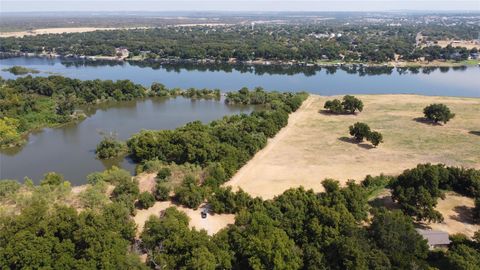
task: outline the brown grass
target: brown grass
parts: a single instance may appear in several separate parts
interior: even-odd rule
[[[444,163],[450,165],[480,168],[480,137],[471,132],[480,131],[480,99],[471,98],[433,97],[410,95],[364,95],[358,96],[365,104],[365,110],[357,115],[332,115],[319,112],[327,99],[342,97],[324,97],[311,95],[298,111],[290,115],[289,124],[268,142],[267,146],[256,154],[226,185],[241,188],[252,195],[268,199],[280,194],[289,188],[301,186],[323,192],[321,181],[326,178],[334,178],[344,183],[349,179],[362,180],[367,174],[376,175],[383,173],[389,175],[399,174],[404,170],[415,166],[419,163]],[[384,143],[377,148],[372,148],[368,142],[357,144],[349,140],[348,127],[357,121],[366,123],[374,130],[381,132],[384,137]],[[423,108],[432,103],[445,103],[457,116],[446,125],[431,125],[421,120]]]
[[[436,210],[443,214],[444,220],[442,223],[431,223],[426,225],[433,229],[447,232],[450,234],[460,233],[472,237],[474,233],[480,229],[480,224],[474,224],[473,220],[472,211],[474,204],[474,199],[462,196],[453,192],[447,192],[445,200],[439,199]]]

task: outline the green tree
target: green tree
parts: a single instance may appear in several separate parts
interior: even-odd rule
[[[441,213],[435,210],[438,198],[443,198],[444,196],[443,192],[439,188],[441,183],[448,182],[449,172],[444,166],[439,166],[428,164],[419,164],[416,168],[406,170],[395,179],[390,185],[392,189],[392,199],[398,202],[402,210],[408,215],[416,217],[417,220],[426,220],[439,222],[443,220]]]
[[[411,219],[398,210],[390,211],[382,208],[376,210],[368,231],[370,238],[379,249],[385,253],[394,267],[398,269],[421,269],[427,256],[428,252],[427,242],[416,232]]]
[[[159,180],[163,181],[167,180],[167,178],[171,176],[171,172],[170,168],[164,167],[165,168],[161,168],[158,172],[156,178]]]
[[[145,191],[145,192],[140,193],[138,197],[138,204],[139,208],[143,209],[147,209],[153,206],[155,202],[155,197],[149,192]]]
[[[360,141],[359,142],[363,141],[364,138],[368,138],[369,134],[371,133],[370,128],[367,124],[359,122],[358,122],[353,125],[349,127],[349,131],[350,135],[354,137],[356,141]]]
[[[325,101],[324,108],[328,110],[332,113],[339,114],[344,112],[344,109],[340,100],[336,99],[332,100]]]
[[[98,144],[95,151],[97,158],[102,159],[108,159],[116,157],[127,152],[127,149],[126,144],[116,139],[116,136],[112,134],[108,135],[105,135],[101,142]]]
[[[362,101],[359,99],[353,96],[349,95],[345,95],[343,98],[342,104],[343,106],[343,110],[349,113],[354,114],[357,110],[360,112],[362,111],[364,106]]]
[[[367,140],[371,142],[375,147],[379,145],[379,144],[383,142],[383,137],[381,133],[376,131],[373,131],[369,133],[367,137]]]
[[[170,190],[171,189],[166,186],[159,183],[157,183],[155,189],[154,195],[156,200],[161,201],[167,201],[169,198]]]
[[[442,104],[432,104],[424,108],[424,114],[427,119],[436,123],[441,122],[445,124],[455,116],[446,105]]]

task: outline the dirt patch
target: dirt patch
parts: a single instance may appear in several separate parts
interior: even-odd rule
[[[231,214],[222,214],[208,215],[206,219],[201,218],[201,212],[203,208],[201,207],[196,210],[174,205],[169,201],[165,202],[156,202],[151,208],[142,210],[137,210],[134,220],[137,225],[137,238],[143,230],[145,222],[151,215],[160,216],[160,213],[167,208],[173,206],[177,207],[177,209],[185,213],[190,219],[189,226],[198,230],[206,230],[209,235],[213,235],[220,230],[230,224],[233,224],[235,219],[235,215]]]
[[[327,99],[340,98],[342,96],[326,97],[311,95],[297,112],[290,114],[289,124],[270,140],[265,148],[260,151],[225,184],[236,188],[240,187],[251,195],[269,199],[282,193],[287,189],[300,186],[320,192],[324,190],[320,182],[326,178],[333,178],[345,183],[348,179],[362,180],[367,174],[376,175],[383,173],[389,175],[399,174],[404,170],[415,166],[419,163],[444,163],[450,165],[480,168],[480,145],[478,136],[468,132],[480,130],[480,99],[471,98],[433,97],[410,95],[358,95],[365,105],[364,111],[357,115],[332,115],[319,113]],[[376,148],[368,147],[368,143],[356,144],[340,139],[349,136],[348,127],[356,122],[365,122],[374,130],[381,132],[385,142]],[[413,120],[423,116],[423,108],[432,103],[445,103],[457,116],[446,125],[434,126]]]
[[[480,224],[474,224],[473,220],[472,211],[474,207],[474,199],[462,196],[453,192],[449,192],[446,196],[445,200],[439,199],[436,209],[438,211],[444,216],[444,222],[440,223],[432,223],[426,225],[434,230],[438,230],[447,232],[450,234],[463,233],[471,238],[476,231],[480,230]]]
[[[138,180],[140,192],[144,192],[146,191],[151,193],[154,191],[156,183],[156,173],[143,173],[139,175],[135,178]]]

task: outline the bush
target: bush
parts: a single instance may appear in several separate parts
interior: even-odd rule
[[[21,186],[22,185],[15,180],[10,180],[4,179],[6,180],[0,180],[0,199],[10,194],[12,194],[16,192]]]
[[[370,128],[367,124],[359,122],[358,122],[353,125],[349,127],[349,133],[358,141],[363,141],[364,138],[367,138],[370,133]]]
[[[171,172],[170,168],[165,167],[161,169],[160,169],[157,174],[156,178],[163,181],[167,180],[167,178],[171,176]]]
[[[175,190],[175,199],[181,204],[186,206],[190,208],[197,209],[204,200],[205,198],[205,191],[202,187],[198,186],[196,179],[192,176],[186,176],[181,186],[177,187]]]
[[[166,186],[159,184],[157,184],[155,189],[154,196],[157,201],[167,201],[169,198],[170,188],[169,188]]]
[[[155,202],[155,197],[150,193],[145,191],[145,192],[140,193],[138,201],[138,204],[139,208],[143,209],[147,209],[153,206]]]
[[[47,185],[57,186],[65,182],[63,175],[55,172],[50,172],[46,174],[45,174],[43,179],[40,183],[42,186]]]
[[[455,116],[446,105],[442,104],[432,104],[424,108],[424,114],[427,119],[436,123],[441,122],[445,124],[451,119]]]
[[[109,136],[105,136],[102,140],[97,146],[95,151],[97,158],[102,159],[107,159],[117,157],[122,154],[124,154],[127,150],[126,144],[120,141],[116,140],[115,136],[111,135]]]
[[[371,142],[375,147],[379,144],[383,142],[383,138],[382,134],[376,131],[371,131],[367,136],[367,140]]]

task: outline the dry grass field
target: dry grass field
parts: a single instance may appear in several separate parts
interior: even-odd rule
[[[356,96],[363,100],[365,106],[363,112],[357,115],[333,115],[320,112],[326,100],[340,97],[327,97],[311,95],[298,111],[290,115],[289,124],[270,140],[267,146],[255,155],[226,185],[241,188],[252,195],[268,199],[280,194],[288,188],[301,186],[319,191],[324,190],[320,182],[326,178],[336,179],[344,183],[349,179],[362,180],[367,174],[376,175],[382,173],[392,175],[401,173],[405,169],[413,167],[420,163],[444,163],[450,165],[480,168],[480,99],[471,98],[437,97],[410,95],[364,95]],[[374,130],[381,132],[385,141],[377,148],[372,148],[368,142],[357,144],[349,140],[348,127],[357,121],[366,123]],[[432,125],[423,121],[423,108],[432,103],[445,103],[456,114],[455,118],[445,125]]]

